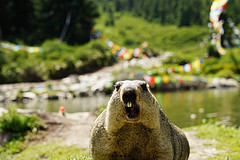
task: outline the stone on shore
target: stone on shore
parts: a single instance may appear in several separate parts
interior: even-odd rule
[[[230,79],[224,78],[213,78],[211,82],[209,83],[208,84],[207,88],[215,88],[230,87],[239,87],[239,85],[237,81],[231,78]]]

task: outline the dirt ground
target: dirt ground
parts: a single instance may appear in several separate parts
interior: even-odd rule
[[[47,130],[41,135],[42,139],[40,138],[42,143],[54,141],[59,140],[61,141],[63,145],[75,145],[81,148],[86,148],[88,151],[89,147],[89,137],[91,126],[95,119],[96,117],[91,113],[85,112],[83,113],[79,113],[67,114],[64,116],[60,115],[56,113],[51,113],[39,114],[39,115],[47,126]],[[194,130],[192,131],[184,131],[189,141],[191,150],[189,160],[196,160],[210,157],[218,153],[219,151],[215,147],[216,142],[215,140],[211,140],[201,139],[195,136],[195,132]]]

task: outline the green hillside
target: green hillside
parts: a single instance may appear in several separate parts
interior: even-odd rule
[[[95,28],[100,30],[104,37],[110,39],[115,43],[121,46],[130,47],[128,48],[140,47],[143,42],[146,41],[149,43],[149,48],[155,50],[168,51],[172,51],[178,54],[191,54],[194,56],[198,56],[202,55],[205,51],[204,47],[200,47],[200,43],[209,36],[209,32],[207,26],[199,26],[183,27],[179,28],[175,25],[165,25],[163,26],[159,24],[155,23],[151,23],[141,18],[137,18],[125,13],[126,14],[117,13],[115,16],[115,26],[105,26],[105,22],[107,21],[107,15],[105,14],[98,19]]]
[[[167,51],[173,52],[173,57],[169,58],[166,62],[163,67],[172,67],[180,65],[194,61],[197,58],[206,58],[210,51],[211,46],[209,41],[210,35],[209,30],[207,26],[198,26],[180,27],[180,28],[175,25],[161,25],[157,23],[152,23],[141,18],[137,18],[132,16],[128,14],[117,13],[115,16],[115,24],[112,26],[106,26],[105,23],[108,19],[106,13],[97,20],[96,27],[103,35],[103,37],[111,40],[116,44],[130,48],[140,47],[143,42],[146,41],[149,43],[149,49],[153,51],[154,53],[161,54]],[[227,49],[228,54],[225,55],[218,58],[211,58],[205,61],[202,66],[201,71],[202,75],[216,76],[225,77],[236,77],[236,74],[240,73],[240,48],[236,48],[232,49]]]

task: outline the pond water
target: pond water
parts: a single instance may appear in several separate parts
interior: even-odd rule
[[[158,100],[161,106],[168,117],[172,122],[180,127],[186,127],[201,124],[204,119],[215,119],[226,122],[230,123],[234,125],[240,126],[240,88],[226,88],[224,89],[218,89],[198,90],[184,91],[166,92],[162,92],[154,93]],[[30,101],[26,103],[16,103],[0,104],[0,107],[12,107],[25,108],[32,109],[32,108],[44,111],[53,112],[57,112],[60,106],[65,106],[67,113],[80,112],[89,112],[93,111],[96,107],[104,104],[106,105],[108,100],[110,96],[98,95],[98,96],[76,98],[68,100],[65,99],[53,101]]]
[[[180,127],[186,127],[201,124],[204,119],[208,120],[210,119],[214,119],[235,125],[240,126],[240,88],[226,88],[224,89],[216,89],[184,91],[173,92],[157,93],[155,94],[161,106],[169,118],[172,122]]]

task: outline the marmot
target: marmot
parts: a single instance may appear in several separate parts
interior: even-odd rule
[[[158,102],[154,96],[150,91],[148,84],[146,82],[138,80],[132,81],[126,80],[128,81],[120,81],[115,84],[115,89],[108,103],[107,107],[94,122],[90,137],[90,152],[94,160],[187,160],[189,156],[189,144],[187,139],[183,132],[176,126],[170,122],[161,108]]]

